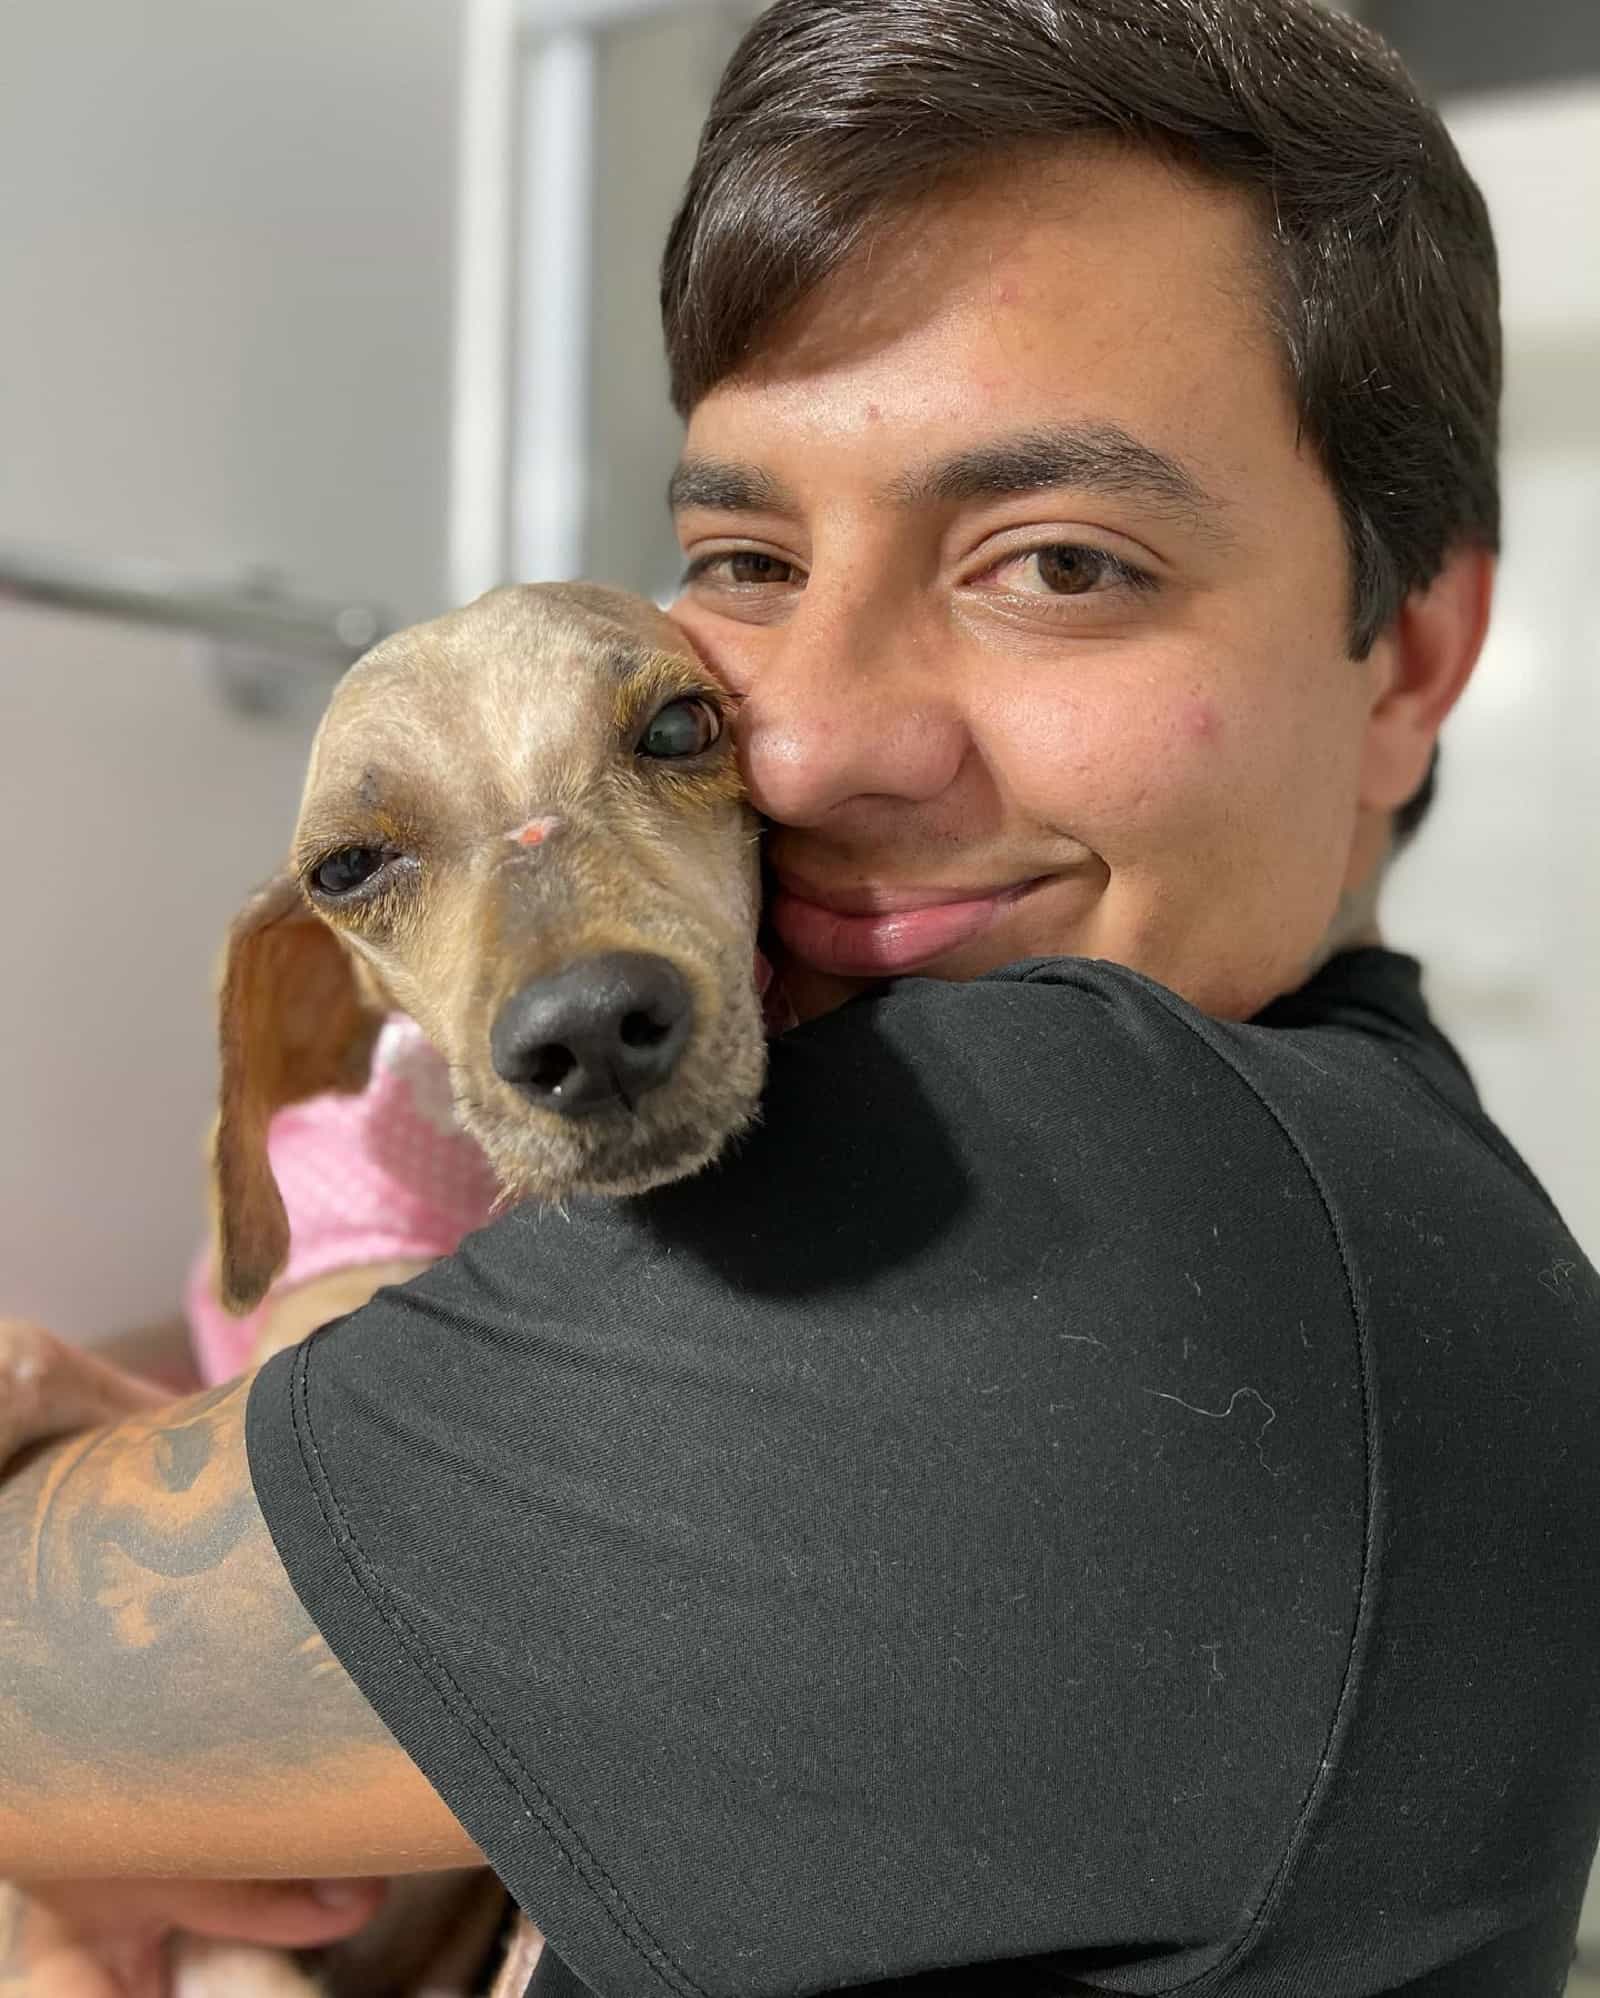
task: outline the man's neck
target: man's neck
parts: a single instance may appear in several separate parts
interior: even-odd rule
[[[1339,952],[1382,944],[1378,907],[1385,866],[1379,866],[1361,886],[1346,891],[1341,897],[1333,919],[1306,971],[1309,978]]]

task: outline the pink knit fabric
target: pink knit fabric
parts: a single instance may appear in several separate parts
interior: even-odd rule
[[[398,1260],[428,1262],[453,1252],[464,1236],[487,1222],[498,1189],[482,1150],[456,1124],[445,1062],[410,1018],[394,1014],[384,1023],[375,1047],[371,1081],[360,1095],[323,1095],[280,1111],[271,1122],[268,1151],[290,1224],[290,1261],[266,1300],[243,1319],[228,1316],[215,1298],[210,1252],[202,1252],[192,1270],[185,1301],[199,1370],[208,1384],[231,1378],[248,1366],[264,1317],[277,1294],[335,1270]]]

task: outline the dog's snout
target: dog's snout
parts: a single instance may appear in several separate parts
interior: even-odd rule
[[[640,1096],[669,1079],[687,1042],[694,1009],[685,979],[666,958],[642,952],[614,952],[588,958],[521,988],[504,1004],[491,1030],[491,1056],[496,1073],[539,1107],[568,1115],[585,1114],[620,1102],[631,1108]]]

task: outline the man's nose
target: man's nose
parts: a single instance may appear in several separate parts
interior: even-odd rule
[[[803,600],[768,642],[746,688],[738,725],[742,766],[755,807],[779,823],[794,826],[816,825],[840,806],[865,799],[925,802],[937,797],[955,780],[970,743],[935,637],[920,629],[916,619],[882,608],[860,608]]]

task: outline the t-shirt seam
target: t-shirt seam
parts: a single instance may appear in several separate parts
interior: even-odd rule
[[[1358,1657],[1369,1618],[1377,1507],[1373,1488],[1376,1472],[1369,1330],[1343,1229],[1327,1187],[1308,1150],[1283,1113],[1242,1066],[1224,1040],[1206,1030],[1209,1024],[1183,1010],[1177,998],[1147,980],[1139,983],[1183,1027],[1229,1069],[1275,1123],[1302,1166],[1323,1211],[1338,1258],[1356,1338],[1364,1459],[1362,1553],[1355,1614],[1344,1669],[1315,1775],[1288,1834],[1284,1850],[1255,1910],[1249,1915],[1236,1942],[1208,1968],[1168,1990],[1170,1996],[1206,1984],[1235,1967],[1258,1938],[1300,1852],[1330,1783],[1341,1727],[1354,1696]]]
[[[352,1580],[382,1620],[416,1660],[450,1718],[465,1725],[501,1779],[544,1830],[554,1848],[601,1907],[626,1945],[670,1988],[688,1998],[707,1998],[707,1994],[656,1939],[608,1870],[550,1796],[529,1773],[519,1757],[398,1608],[338,1502],[316,1445],[306,1395],[312,1340],[297,1354],[291,1378],[291,1416],[300,1463],[323,1522]]]

